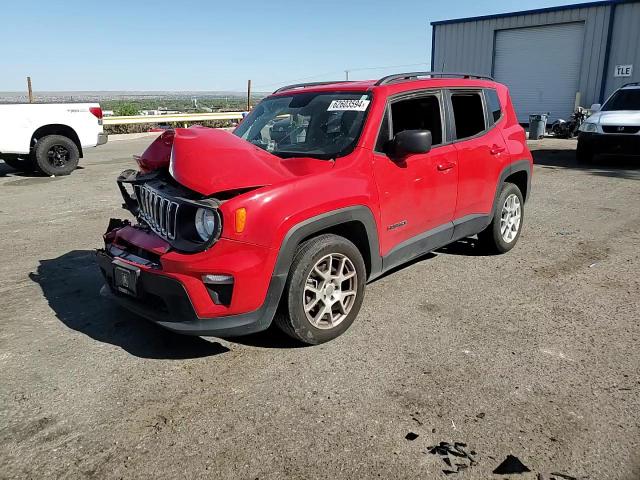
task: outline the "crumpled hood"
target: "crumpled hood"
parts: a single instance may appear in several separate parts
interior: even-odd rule
[[[282,159],[224,130],[201,127],[194,127],[186,129],[175,129],[169,169],[171,175],[181,184],[188,188],[204,195],[211,195],[217,192],[258,187],[275,184],[297,176],[307,175],[330,169],[333,162],[308,158],[300,158]]]
[[[589,121],[604,125],[617,126],[640,126],[640,111],[601,111],[595,113],[588,118]]]

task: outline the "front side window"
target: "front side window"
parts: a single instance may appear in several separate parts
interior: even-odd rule
[[[387,115],[384,117],[376,147],[376,151],[384,151],[384,145],[400,132],[406,130],[427,130],[431,131],[432,137],[432,145],[436,145],[441,144],[443,135],[440,104],[439,97],[435,95],[426,95],[418,97],[395,101],[391,104],[390,108],[391,120],[390,119],[391,128],[389,128],[389,120]]]
[[[365,92],[353,92],[341,93],[336,92],[322,93],[304,92],[290,95],[267,98],[257,105],[233,133],[238,136],[282,158],[303,156],[330,159],[346,155],[354,148],[360,135],[371,99],[370,94]]]
[[[485,130],[485,118],[483,104],[480,92],[471,92],[469,93],[451,93],[451,100],[456,130],[456,136],[458,140],[474,136]]]
[[[640,110],[640,88],[636,89],[625,89],[616,91],[611,97],[603,106],[601,110],[606,111],[636,110]]]

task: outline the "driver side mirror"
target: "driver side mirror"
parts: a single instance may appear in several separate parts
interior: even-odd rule
[[[590,108],[591,112],[595,113],[596,112],[600,111],[602,106],[601,105],[600,103],[594,103],[596,104],[592,104]]]
[[[389,155],[402,157],[411,154],[427,153],[431,150],[432,144],[432,135],[430,130],[405,130],[396,134],[394,138],[389,142],[388,151]]]

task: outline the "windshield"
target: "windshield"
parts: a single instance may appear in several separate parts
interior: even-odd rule
[[[638,110],[640,110],[640,89],[624,89],[616,91],[608,101],[602,106],[602,111]]]
[[[233,133],[238,136],[282,158],[300,156],[328,159],[344,156],[352,151],[359,137],[371,98],[369,93],[362,92],[297,93],[289,96],[280,96],[265,99],[255,107]]]

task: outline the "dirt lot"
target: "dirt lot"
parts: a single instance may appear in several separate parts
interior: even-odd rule
[[[113,142],[89,152],[80,169],[67,178],[34,178],[17,174],[0,162],[0,478],[227,478],[250,479],[314,478],[501,478],[490,474],[509,453],[519,458],[532,472],[509,478],[536,479],[538,472],[558,472],[582,479],[640,479],[640,163],[609,159],[585,170],[574,163],[575,141],[532,141],[537,164],[522,237],[516,249],[500,257],[477,256],[472,242],[459,242],[369,285],[363,309],[351,330],[333,343],[299,349],[276,331],[233,341],[175,336],[122,311],[98,297],[101,279],[93,257],[109,216],[123,216],[114,178],[151,139]],[[443,441],[465,442],[476,454],[477,465],[448,477],[443,456],[426,453],[428,447]],[[420,435],[413,441],[404,438],[410,431]]]

